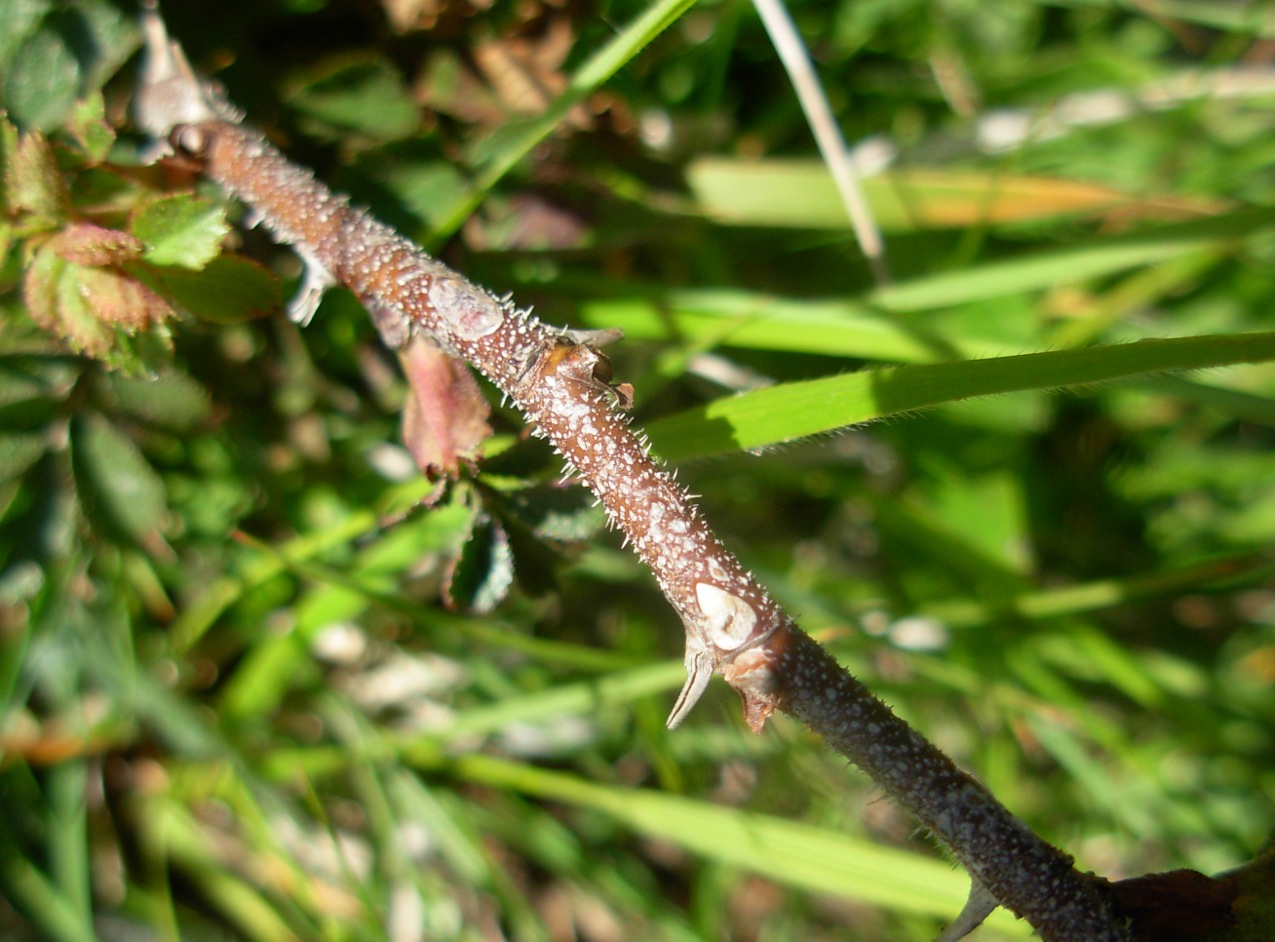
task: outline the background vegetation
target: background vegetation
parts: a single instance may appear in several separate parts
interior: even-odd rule
[[[1275,15],[1261,2],[981,0],[790,0],[847,138],[891,159],[866,185],[886,236],[894,287],[875,286],[852,242],[790,86],[750,3],[524,2],[270,2],[166,7],[172,33],[287,152],[498,294],[509,291],[552,323],[626,329],[615,374],[637,387],[636,420],[678,464],[722,536],[812,633],[1035,828],[1107,877],[1187,866],[1216,873],[1255,855],[1275,826],[1274,369],[1260,365],[974,399],[789,444],[774,444],[892,410],[853,391],[854,370],[1270,328],[1275,251]],[[100,1],[0,3],[6,175],[0,383],[0,929],[11,939],[927,939],[960,908],[966,882],[861,775],[782,717],[755,739],[723,686],[673,735],[662,724],[681,677],[681,628],[645,572],[508,411],[475,474],[446,490],[419,480],[397,430],[406,387],[354,300],[334,291],[304,331],[278,313],[297,266],[260,231],[225,226],[221,198],[188,176],[134,169],[141,143],[124,125],[133,79],[133,14]],[[747,387],[842,376],[828,395],[727,420],[684,411]],[[999,914],[980,938],[1022,938],[1027,930]],[[1070,383],[1026,365],[1021,386]],[[645,14],[672,25],[625,32]],[[566,116],[546,138],[545,108]]]

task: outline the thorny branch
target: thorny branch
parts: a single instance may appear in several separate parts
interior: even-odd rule
[[[343,283],[362,299],[386,344],[395,350],[422,340],[480,370],[510,399],[603,503],[610,522],[625,534],[684,623],[688,678],[667,721],[672,728],[684,719],[716,672],[740,693],[748,725],[758,733],[776,708],[794,715],[855,763],[947,845],[972,876],[974,891],[954,938],[970,930],[999,902],[1031,923],[1048,942],[1124,942],[1133,938],[1106,881],[1076,871],[1070,858],[1034,834],[983,787],[889,709],[798,628],[713,534],[683,487],[649,454],[644,438],[628,426],[628,388],[611,384],[609,363],[594,343],[551,328],[452,271],[285,159],[262,136],[241,126],[239,114],[194,76],[178,47],[168,41],[157,12],[145,12],[149,57],[137,98],[139,125],[248,205],[280,240],[293,245],[309,270],[295,315],[306,321],[326,285]]]

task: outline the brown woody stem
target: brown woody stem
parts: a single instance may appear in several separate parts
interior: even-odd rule
[[[589,342],[577,343],[455,273],[291,164],[259,135],[238,125],[231,110],[201,87],[176,49],[161,41],[163,28],[147,23],[152,56],[174,60],[148,69],[140,123],[202,166],[206,175],[251,206],[280,240],[293,244],[309,267],[306,313],[312,313],[315,288],[337,282],[347,285],[366,305],[385,342],[396,350],[418,335],[481,371],[512,400],[605,505],[610,520],[632,543],[685,625],[688,679],[670,718],[670,727],[681,721],[716,671],[741,693],[748,725],[758,732],[774,709],[780,708],[803,721],[859,766],[944,842],[996,900],[1029,921],[1050,942],[1122,942],[1130,937],[1102,881],[1076,872],[1069,859],[1017,820],[986,790],[892,712],[796,626],[713,535],[689,496],[647,451],[618,406],[627,402],[627,388],[610,386],[607,360]]]

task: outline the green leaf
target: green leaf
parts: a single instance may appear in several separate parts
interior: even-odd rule
[[[174,431],[187,431],[207,420],[211,410],[211,398],[209,392],[188,373],[170,370],[153,377],[132,377],[117,372],[104,375],[102,379],[105,389],[115,409],[148,424]]]
[[[47,131],[59,126],[74,109],[77,99],[96,93],[138,46],[138,32],[131,19],[105,0],[82,0],[56,6],[46,2],[10,2],[0,5],[0,22],[5,25],[6,38],[0,41],[0,67],[4,75],[4,103],[20,126]]]
[[[0,358],[0,425],[7,429],[26,431],[41,427],[51,419],[71,392],[80,373],[79,364],[72,362],[68,358],[7,356]]]
[[[106,121],[104,99],[99,91],[95,91],[74,105],[67,127],[67,131],[73,140],[80,146],[91,165],[99,164],[105,159],[115,141],[115,132]]]
[[[500,495],[502,507],[517,517],[530,531],[540,538],[558,541],[576,541],[588,539],[599,531],[605,522],[605,514],[591,493],[587,489],[577,486],[566,487],[543,484],[519,489],[508,495]]]
[[[605,514],[591,492],[584,487],[542,483],[516,487],[510,490],[493,487],[482,489],[486,504],[502,523],[512,557],[514,574],[521,589],[531,595],[539,596],[557,588],[556,567],[562,557],[553,543],[579,543],[595,535],[605,522]],[[485,462],[484,483],[496,480]],[[502,458],[518,449],[510,449]]]
[[[508,537],[501,521],[482,510],[476,510],[472,519],[470,533],[447,573],[446,590],[447,601],[453,607],[480,614],[489,613],[504,599],[513,583],[513,558]]]
[[[680,460],[763,447],[948,402],[1001,393],[1092,384],[1161,371],[1202,369],[1275,359],[1275,332],[1152,340],[1072,351],[1059,351],[950,363],[897,367],[774,386],[713,402],[654,423],[647,428],[658,453],[669,460]]]
[[[203,269],[220,254],[222,242],[230,230],[221,205],[207,198],[191,193],[177,193],[158,197],[146,203],[134,213],[129,226],[131,233],[146,243],[145,260],[155,265],[182,267],[197,270]]]
[[[420,110],[396,69],[384,61],[346,63],[332,72],[304,85],[289,97],[288,104],[315,123],[326,126],[335,137],[355,132],[380,141],[396,140],[413,135],[420,123]]]
[[[71,110],[78,96],[82,74],[80,65],[68,39],[58,27],[60,18],[53,14],[44,19],[36,30],[24,39],[14,53],[5,81],[4,88],[7,107],[19,127],[44,131],[57,127]]]
[[[132,14],[123,12],[114,4],[105,0],[75,0],[51,18],[66,37],[78,60],[82,79],[78,94],[83,97],[97,92],[119,69],[138,47],[140,40],[139,32]]]
[[[53,5],[52,0],[0,0],[0,23],[4,23],[4,29],[0,31],[0,75],[7,74],[16,53],[26,39],[33,34]]]
[[[65,213],[68,201],[66,186],[48,142],[40,132],[32,132],[18,137],[6,168],[7,197],[11,210],[28,212],[44,222],[50,223],[58,219]]]
[[[101,415],[89,412],[76,416],[71,425],[71,454],[80,502],[87,515],[110,533],[127,537],[139,545],[152,551],[163,545],[158,535],[167,511],[162,481],[135,443]]]
[[[277,277],[259,264],[239,256],[219,256],[199,271],[174,267],[152,269],[138,273],[196,317],[218,324],[233,324],[262,317],[280,309],[283,302],[282,287]]]
[[[6,481],[19,476],[34,464],[48,449],[47,435],[42,432],[28,432],[26,433],[0,433],[0,481]]]

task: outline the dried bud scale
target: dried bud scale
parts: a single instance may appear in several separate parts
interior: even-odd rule
[[[1105,890],[1106,884],[1075,872],[1069,859],[1022,825],[983,788],[893,713],[792,623],[755,580],[713,535],[687,491],[651,456],[646,438],[631,431],[626,414],[632,389],[611,383],[609,363],[596,347],[615,336],[606,332],[574,335],[551,329],[447,268],[289,162],[262,137],[238,125],[232,112],[216,101],[197,107],[207,93],[188,70],[175,67],[150,70],[164,81],[164,95],[141,96],[141,123],[246,203],[277,238],[294,246],[308,268],[292,313],[307,320],[327,284],[344,283],[364,302],[386,344],[397,350],[417,335],[481,371],[525,414],[534,434],[546,437],[606,508],[607,518],[646,563],[685,625],[687,679],[668,722],[677,726],[703,692],[713,672],[720,672],[743,697],[746,721],[758,732],[776,707],[790,713],[824,736],[949,845],[980,886],[1033,924],[1050,942],[1126,942],[1130,937]],[[152,21],[146,32],[151,56],[181,57]]]

